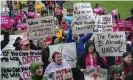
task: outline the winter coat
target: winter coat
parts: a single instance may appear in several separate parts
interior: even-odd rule
[[[81,55],[84,51],[84,46],[85,42],[91,38],[92,34],[93,33],[88,33],[85,35],[81,37],[80,36],[77,42],[73,39],[72,34],[72,30],[70,26],[67,26],[68,33],[67,34],[65,42],[67,43],[70,42],[76,42],[76,47],[77,55]]]

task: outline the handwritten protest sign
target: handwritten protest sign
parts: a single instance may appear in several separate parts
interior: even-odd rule
[[[100,15],[96,16],[96,20],[94,26],[94,30],[95,28],[97,29],[93,32],[112,32],[113,31],[112,24],[113,26],[112,21],[112,15],[103,15],[99,16]]]
[[[9,42],[4,48],[3,50],[8,50],[6,49],[10,50],[8,49],[13,50],[16,48],[13,46],[13,45],[17,37],[21,37],[22,39],[22,35],[10,35],[9,38],[10,41]],[[1,40],[5,39],[4,38],[3,36],[4,35],[0,36]]]
[[[75,3],[73,7],[73,19],[72,24],[73,34],[82,34],[90,32],[94,31],[93,30],[93,24],[89,25],[87,25],[91,23],[89,22],[92,22],[95,18],[93,15],[93,10],[92,12],[91,4],[89,3]]]
[[[64,68],[66,69],[58,70],[55,72],[55,80],[73,80],[72,74],[72,70],[69,68]]]
[[[59,52],[63,53],[63,58],[66,59],[72,68],[75,68],[76,66],[77,59],[76,58],[76,44],[74,43],[63,43],[65,44],[60,44],[49,46],[50,50],[50,56],[52,56],[52,55],[55,51],[59,51]]]
[[[125,51],[126,53],[126,43],[125,32],[107,32],[109,33],[105,32],[107,33],[100,33],[96,34],[95,41],[95,45],[96,49],[99,53],[101,56],[122,56]]]
[[[98,68],[91,68],[87,69],[87,70],[84,74],[85,80],[107,80],[107,70],[106,69]]]
[[[56,30],[55,32],[54,18],[53,16],[46,16],[48,17],[44,17],[35,19],[29,19],[28,18],[27,23],[29,26],[27,28],[28,32],[29,36],[28,34],[29,39],[38,39],[50,36],[55,36]]]
[[[29,67],[33,61],[41,61],[41,55],[40,51],[1,51],[3,52],[3,56],[5,57],[1,58],[1,77],[2,79],[0,80],[20,80],[20,77],[25,80],[27,77],[31,75],[30,70],[29,72]]]

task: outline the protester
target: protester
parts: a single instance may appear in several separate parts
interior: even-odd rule
[[[132,71],[132,67],[131,63],[132,61],[132,57],[130,52],[125,52],[122,57],[122,61],[123,61],[122,65],[119,66],[123,69],[122,70],[124,75],[124,78],[128,73]]]
[[[128,74],[125,78],[125,80],[133,80],[133,71],[132,71],[129,73]]]
[[[44,48],[46,44],[45,43],[43,40],[38,40],[37,42],[37,46],[38,50],[40,50]]]
[[[107,80],[124,80],[122,79],[121,78],[122,73],[121,75],[122,72],[122,69],[118,66],[114,65],[110,67],[109,66],[108,71]]]
[[[7,5],[5,5],[5,7],[1,10],[4,12],[10,12],[10,11]]]
[[[30,50],[30,46],[29,41],[30,40],[24,39],[20,41],[20,45],[22,50]]]
[[[119,14],[118,9],[114,9],[116,10],[112,10],[112,15],[113,21],[117,22],[120,18],[120,12]]]
[[[69,32],[67,33],[65,42],[67,43],[70,42],[76,42],[76,46],[77,56],[81,55],[84,51],[84,46],[85,42],[91,38],[92,34],[93,33],[88,33],[81,37],[77,34],[72,35],[72,30],[70,25],[68,25],[66,30]]]
[[[80,76],[80,80],[83,80],[84,78],[83,74],[86,70],[87,68],[94,67],[105,67],[103,65],[102,58],[101,60],[100,56],[98,52],[97,53],[94,46],[94,42],[91,40],[90,40],[86,42],[85,46],[85,50],[84,54],[80,55],[77,60],[77,68],[82,72]]]
[[[48,78],[43,76],[43,64],[42,64],[39,62],[32,62],[31,66],[30,67],[31,72],[31,76],[29,76],[27,80],[48,80]]]
[[[13,45],[15,48],[15,50],[21,50],[20,41],[23,39],[21,37],[17,37]]]
[[[55,77],[54,72],[57,70],[68,68],[70,68],[70,66],[67,61],[63,58],[62,57],[62,53],[58,52],[55,51],[52,56],[53,63],[52,61],[47,67],[44,74],[46,76],[53,80],[55,80]]]

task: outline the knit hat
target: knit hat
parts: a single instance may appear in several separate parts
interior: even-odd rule
[[[29,44],[29,40],[25,39],[26,40],[21,40],[20,43],[20,45],[25,45]]]
[[[14,47],[18,47],[16,46],[21,43],[19,42],[23,39],[21,37],[17,37],[13,45]]]

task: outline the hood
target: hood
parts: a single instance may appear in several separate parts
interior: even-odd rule
[[[30,67],[31,72],[32,76],[33,76],[37,75],[35,74],[36,70],[39,66],[42,66],[42,63],[40,62],[32,62],[31,66]]]
[[[114,65],[110,67],[109,66],[108,71],[107,78],[108,80],[112,80],[114,72],[122,73],[122,68],[119,66]],[[121,74],[120,73],[120,75],[121,75]]]

